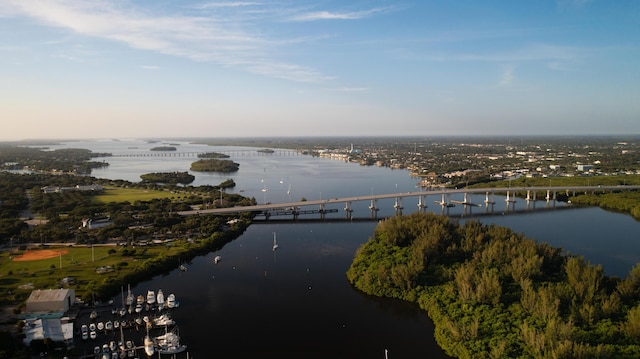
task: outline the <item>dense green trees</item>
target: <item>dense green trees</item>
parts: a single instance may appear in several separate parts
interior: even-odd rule
[[[143,182],[147,182],[169,184],[190,184],[195,180],[195,176],[192,175],[187,172],[158,172],[154,173],[150,173],[144,174],[140,176]]]
[[[230,160],[210,159],[201,159],[191,164],[190,170],[195,171],[206,171],[227,173],[234,172],[238,171],[240,165]]]
[[[358,250],[346,277],[354,286],[373,295],[395,297],[416,302],[426,310],[436,325],[436,339],[449,355],[462,358],[635,358],[640,356],[640,272],[636,266],[625,279],[604,276],[600,266],[593,266],[580,257],[562,255],[561,250],[526,238],[506,228],[469,221],[462,226],[441,215],[416,213],[408,216],[398,216],[382,221],[376,229],[372,238]]]

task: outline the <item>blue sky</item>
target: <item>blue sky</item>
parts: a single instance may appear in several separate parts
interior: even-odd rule
[[[429,0],[301,1],[39,0],[1,0],[0,9],[0,140],[43,138],[224,137],[249,136],[341,136],[603,134],[640,134],[640,1],[541,0],[519,1],[433,1]]]

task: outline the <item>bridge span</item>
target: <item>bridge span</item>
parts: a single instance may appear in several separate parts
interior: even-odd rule
[[[246,150],[242,149],[238,149],[234,150],[214,151],[185,151],[164,150],[141,152],[119,153],[111,154],[107,157],[188,157],[209,158],[205,156],[209,153],[214,153],[224,155],[231,157],[260,156],[300,156],[310,154],[306,151],[293,149],[276,149],[272,150],[258,149],[250,149]]]
[[[421,209],[428,207],[426,201],[427,196],[435,197],[434,204],[444,207],[452,207],[456,205],[471,206],[478,206],[494,204],[494,194],[506,194],[505,202],[515,202],[515,193],[527,195],[524,200],[528,202],[537,200],[556,201],[558,193],[573,196],[577,193],[587,193],[621,191],[639,190],[640,186],[624,186],[556,186],[522,187],[465,188],[461,189],[439,189],[398,193],[378,194],[359,196],[280,203],[270,203],[247,206],[241,206],[224,208],[198,209],[177,212],[182,216],[213,214],[228,214],[248,212],[260,213],[268,217],[272,215],[291,215],[295,218],[301,214],[317,213],[321,214],[338,212],[338,209],[326,207],[337,204],[342,204],[348,217],[353,210],[350,205],[354,202],[366,201],[370,203],[369,209],[373,213],[378,210],[377,201],[383,199],[395,199],[394,208],[398,214],[403,209],[402,200],[408,197],[417,197],[417,206]],[[483,203],[473,203],[471,198],[477,194],[484,195]],[[448,198],[454,194],[462,194],[465,198],[461,201],[453,201]],[[542,194],[542,198],[537,198],[538,194]]]

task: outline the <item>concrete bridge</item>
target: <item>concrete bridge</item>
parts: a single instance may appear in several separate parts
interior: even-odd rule
[[[121,153],[111,154],[110,157],[199,157],[208,153],[214,152],[232,157],[259,156],[295,156],[308,155],[309,153],[301,150],[289,149],[273,149],[275,150],[267,149],[250,149],[246,150],[237,150],[215,151],[189,151],[185,152],[169,150],[156,151],[148,150],[150,151],[141,152]]]
[[[225,208],[218,208],[183,211],[177,213],[182,216],[212,214],[228,214],[250,212],[261,214],[267,217],[274,215],[290,215],[296,218],[301,214],[319,213],[321,215],[338,212],[336,208],[327,208],[337,204],[344,205],[343,209],[349,218],[353,211],[352,202],[366,201],[370,203],[369,209],[373,215],[378,210],[377,201],[383,199],[394,199],[394,208],[399,215],[403,208],[402,201],[406,198],[416,198],[416,204],[419,209],[427,208],[427,196],[435,197],[434,203],[444,208],[458,205],[467,206],[480,206],[494,204],[494,194],[505,195],[505,202],[513,204],[516,193],[523,195],[526,202],[539,200],[556,201],[558,194],[573,196],[578,193],[587,193],[621,191],[639,190],[640,186],[628,186],[556,186],[522,187],[465,188],[461,189],[439,189],[399,193],[379,194],[339,198],[277,203],[269,203],[250,206],[241,206]],[[464,199],[455,201],[448,199],[452,194],[462,194]],[[473,195],[483,195],[481,203],[472,202]]]

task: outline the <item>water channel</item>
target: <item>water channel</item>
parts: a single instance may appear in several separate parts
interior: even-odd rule
[[[384,358],[385,348],[391,358],[447,358],[434,342],[432,322],[415,306],[400,301],[370,297],[355,290],[348,284],[345,274],[356,249],[370,237],[376,225],[375,221],[337,221],[284,223],[275,221],[252,224],[244,234],[217,252],[196,258],[187,264],[188,271],[175,270],[131,287],[135,294],[144,294],[149,289],[176,293],[181,306],[172,313],[191,358],[327,358]],[[237,184],[233,191],[261,202],[283,202],[288,200],[333,198],[371,194],[415,191],[418,179],[410,177],[407,171],[365,166],[336,160],[306,156],[261,155],[231,157],[240,165],[240,171],[230,175],[190,172],[197,177],[193,185],[216,185],[231,177]],[[544,210],[549,204],[544,201],[535,202],[538,210],[520,214],[506,210],[504,199],[497,197],[493,216],[477,216],[485,210],[478,207],[468,214],[459,206],[449,209],[449,216],[461,221],[472,218],[509,227],[532,238],[583,256],[593,264],[602,264],[607,275],[625,276],[634,264],[640,261],[640,223],[626,215],[607,212],[597,208],[566,208],[565,204],[550,204],[561,210]],[[95,177],[139,181],[142,173],[188,170],[195,157],[106,157],[111,166],[92,172]],[[129,153],[136,151],[148,154],[149,148],[168,143],[150,143],[143,140],[67,142],[50,148],[87,148],[96,152]],[[223,152],[240,148],[205,146],[173,141],[179,152]],[[380,200],[378,218],[394,215],[393,200]],[[353,203],[354,217],[370,217],[367,203]],[[428,210],[440,213],[441,207],[432,203],[440,198],[428,197]],[[418,210],[417,204],[405,199],[404,214]],[[277,238],[279,249],[272,251],[274,232]],[[341,207],[335,218],[345,218]],[[213,259],[218,254],[222,259],[217,265]],[[524,206],[524,200],[519,200],[514,206]]]

